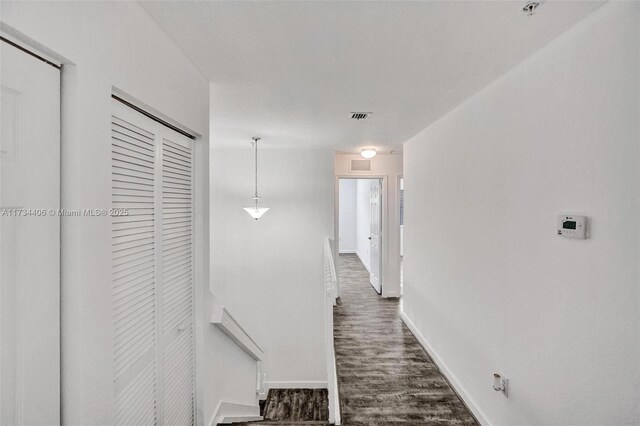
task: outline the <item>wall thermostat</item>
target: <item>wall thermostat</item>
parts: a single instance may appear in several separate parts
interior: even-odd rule
[[[587,239],[587,216],[558,215],[557,230],[558,235],[565,237],[577,239]]]

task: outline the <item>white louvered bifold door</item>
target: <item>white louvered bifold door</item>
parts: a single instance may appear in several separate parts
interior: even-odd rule
[[[193,287],[192,242],[193,238],[192,225],[192,158],[191,141],[185,138],[181,140],[175,135],[170,139],[165,137],[162,142],[162,211],[163,219],[162,228],[163,250],[162,254],[163,276],[163,325],[165,345],[163,355],[165,387],[164,399],[165,415],[165,424],[170,425],[194,424],[193,339]]]
[[[192,425],[194,421],[194,377],[193,280],[192,141],[157,122],[115,101],[112,121],[112,227],[114,344],[114,423],[122,425]]]
[[[112,120],[112,208],[128,210],[128,216],[112,216],[114,348],[115,422],[120,425],[154,424],[156,417],[156,320],[155,203],[155,134],[148,130],[149,126],[145,129],[113,115]]]

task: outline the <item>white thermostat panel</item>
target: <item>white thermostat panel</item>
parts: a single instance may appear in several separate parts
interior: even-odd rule
[[[557,231],[558,235],[570,238],[579,239],[587,239],[587,217],[585,216],[559,215],[558,218]]]

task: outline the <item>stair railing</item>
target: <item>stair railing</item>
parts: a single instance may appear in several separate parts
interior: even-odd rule
[[[336,365],[333,328],[333,310],[338,294],[338,282],[333,253],[333,240],[326,237],[324,245],[324,257],[325,305],[325,326],[326,348],[328,394],[329,412],[329,422],[337,426],[341,424],[339,397]]]
[[[235,343],[239,347],[257,362],[257,367],[256,392],[260,398],[265,396],[265,378],[266,374],[263,370],[263,366],[264,352],[261,348],[255,341],[233,317],[227,310],[224,305],[216,304],[213,309],[211,323],[215,325]]]

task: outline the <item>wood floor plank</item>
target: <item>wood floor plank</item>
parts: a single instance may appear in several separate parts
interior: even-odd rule
[[[356,255],[342,253],[339,257],[341,302],[334,308],[334,336],[342,422],[344,426],[408,425],[477,425],[476,420],[451,388],[436,366],[401,320],[399,299],[381,298],[369,283],[369,275]]]
[[[287,422],[298,422],[315,421],[326,422],[328,419],[328,393],[327,389],[270,389],[268,393],[263,415],[266,421]]]

